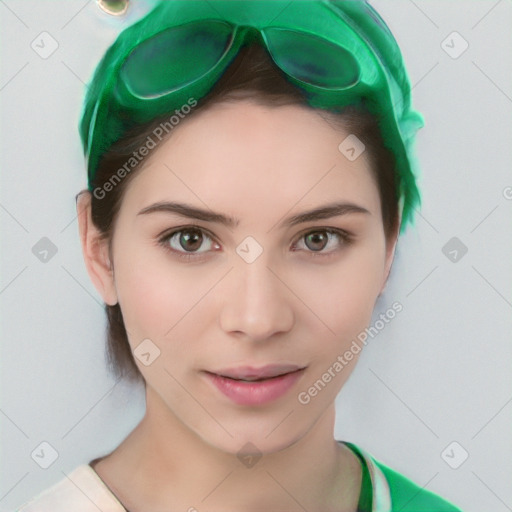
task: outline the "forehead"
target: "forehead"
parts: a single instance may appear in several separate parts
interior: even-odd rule
[[[356,160],[349,160],[340,149],[350,133],[326,121],[319,112],[306,106],[294,105],[274,107],[263,106],[249,100],[216,103],[204,110],[196,112],[173,130],[171,137],[152,150],[144,166],[128,185],[123,202],[127,207],[140,209],[152,202],[177,198],[214,209],[236,213],[237,217],[247,216],[256,218],[264,212],[277,212],[281,209],[290,209],[295,205],[308,206],[335,200],[360,201],[368,210],[375,210],[379,203],[378,192],[365,151]]]

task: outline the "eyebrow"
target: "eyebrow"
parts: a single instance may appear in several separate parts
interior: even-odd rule
[[[196,207],[184,203],[174,202],[158,202],[142,209],[137,215],[143,215],[158,212],[181,215],[180,216],[224,225],[230,228],[238,226],[239,220],[227,215]],[[369,210],[353,203],[347,202],[338,202],[321,206],[298,214],[290,217],[281,223],[281,225],[291,227],[306,222],[326,219],[337,216],[359,213],[372,215]]]

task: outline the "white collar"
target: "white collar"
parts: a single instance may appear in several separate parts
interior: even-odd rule
[[[392,512],[391,503],[391,496],[388,482],[381,470],[375,463],[371,455],[359,447],[357,449],[366,462],[370,477],[372,486],[372,512]]]

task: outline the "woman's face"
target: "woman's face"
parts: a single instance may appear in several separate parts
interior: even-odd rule
[[[352,162],[337,148],[349,134],[336,129],[310,108],[295,106],[271,108],[245,100],[219,104],[192,116],[174,129],[172,137],[153,150],[146,164],[127,186],[112,240],[114,278],[110,286],[120,305],[135,359],[151,393],[167,418],[176,420],[211,445],[236,454],[248,441],[266,454],[296,443],[321,419],[333,413],[335,397],[354,368],[358,354],[341,367],[335,364],[369,323],[377,297],[385,284],[395,244],[386,246],[378,191],[364,153]],[[317,392],[307,392],[327,371],[330,375]],[[337,211],[321,212],[336,205]],[[201,214],[187,214],[188,208]]]

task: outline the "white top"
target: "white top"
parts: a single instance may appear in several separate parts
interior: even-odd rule
[[[91,466],[87,464],[82,464],[76,468],[64,478],[39,494],[21,506],[16,512],[99,512],[125,512],[125,509]]]
[[[127,512],[124,507],[95,471],[89,464],[82,464],[61,480],[22,505],[15,512]],[[369,454],[358,448],[360,453],[363,457],[370,476],[373,500],[372,512],[391,512],[391,500],[389,486],[385,476]]]

